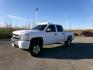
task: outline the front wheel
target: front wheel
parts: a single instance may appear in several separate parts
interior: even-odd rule
[[[41,51],[42,47],[40,44],[36,43],[32,43],[30,46],[29,50],[32,56],[36,56],[35,57],[39,55]]]
[[[69,37],[66,42],[65,40],[65,46],[69,47],[70,45],[71,47],[71,41],[72,41]]]

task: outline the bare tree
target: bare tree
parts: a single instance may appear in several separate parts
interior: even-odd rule
[[[12,28],[12,24],[10,24],[6,22],[5,21],[5,26],[8,30],[8,28]]]

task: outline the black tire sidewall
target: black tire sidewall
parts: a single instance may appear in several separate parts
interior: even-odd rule
[[[71,41],[72,41],[69,37],[66,42],[65,40],[65,46],[69,47],[70,45],[71,47]],[[70,41],[70,44],[67,43]]]
[[[36,57],[37,56],[40,54],[42,47],[40,44],[35,42],[36,43],[31,43],[29,49],[31,55]],[[37,45],[41,48],[40,49],[39,53],[35,54],[33,52],[34,46]]]

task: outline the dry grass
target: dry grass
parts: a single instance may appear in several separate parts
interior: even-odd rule
[[[0,39],[7,39],[11,38],[12,34],[12,32],[16,30],[20,30],[20,29],[8,28],[0,28]]]

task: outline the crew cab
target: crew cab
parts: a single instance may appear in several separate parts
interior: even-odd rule
[[[71,46],[71,43],[74,38],[74,33],[72,32],[64,32],[64,30],[62,26],[60,25],[47,22],[43,23],[38,24],[36,27],[35,27],[30,30],[23,30],[13,31],[11,40],[13,48],[14,47],[16,47],[24,49],[29,49],[30,53],[34,56],[38,56],[41,52],[43,47],[43,45],[47,45],[52,44],[64,42],[65,46]]]

